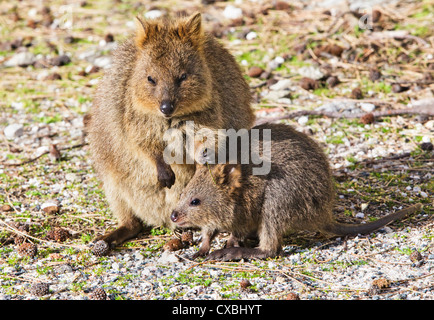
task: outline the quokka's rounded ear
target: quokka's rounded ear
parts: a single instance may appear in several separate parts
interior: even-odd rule
[[[189,17],[178,25],[178,34],[181,39],[189,39],[192,43],[199,46],[202,42],[203,31],[202,28],[202,20],[201,13],[196,13]]]
[[[136,28],[135,42],[137,47],[141,47],[144,43],[148,37],[149,27],[144,21],[137,16],[136,16],[135,20]]]
[[[222,186],[228,188],[229,193],[233,193],[237,191],[241,186],[242,177],[241,164],[217,164],[211,172],[213,176],[214,180],[217,185]]]
[[[145,20],[143,20],[137,16],[136,17],[135,21],[136,23],[136,29],[135,40],[136,46],[140,48],[144,45],[146,41],[157,34],[161,31],[161,26],[159,22],[155,21],[149,22]]]
[[[188,32],[191,36],[201,36],[202,32],[202,20],[201,13],[195,13],[195,14],[189,17],[185,25]]]

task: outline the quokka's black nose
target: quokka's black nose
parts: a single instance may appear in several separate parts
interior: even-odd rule
[[[178,220],[179,214],[177,211],[173,211],[171,215],[171,219],[174,223],[175,222]]]
[[[174,111],[174,107],[172,103],[171,102],[167,100],[163,100],[160,106],[160,110],[163,114],[167,116],[171,115]]]

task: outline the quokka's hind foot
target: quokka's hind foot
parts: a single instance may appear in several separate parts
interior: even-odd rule
[[[255,258],[260,259],[264,259],[271,256],[270,254],[261,250],[257,248],[235,247],[231,247],[229,248],[220,249],[214,251],[207,256],[205,260],[207,261],[211,260],[224,261],[235,261],[243,259],[250,259]]]
[[[106,242],[111,246],[119,245],[129,239],[133,238],[138,235],[143,228],[143,226],[140,220],[134,218],[130,223],[122,225],[113,231],[105,234],[94,239],[94,243],[100,240],[104,240]]]

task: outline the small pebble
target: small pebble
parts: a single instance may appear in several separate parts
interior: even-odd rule
[[[283,10],[285,11],[291,8],[291,6],[285,1],[277,1],[275,4],[275,9],[278,10]]]
[[[316,80],[310,78],[304,77],[300,80],[300,85],[303,89],[308,90],[314,90],[319,88],[319,82]]]
[[[50,60],[50,64],[53,66],[62,66],[67,64],[71,62],[71,59],[66,55],[60,55],[55,57]]]
[[[227,5],[223,12],[224,17],[228,19],[234,20],[242,18],[243,14],[242,9],[240,8],[235,7],[232,5]]]
[[[397,83],[394,83],[392,86],[392,92],[397,93],[403,92],[409,89],[409,87],[406,87],[401,85]]]
[[[22,136],[24,132],[22,124],[9,124],[4,130],[4,134],[7,139],[12,140],[14,139]]]
[[[163,14],[163,12],[159,10],[149,10],[151,11],[147,11],[144,15],[146,19],[155,19],[160,18]]]
[[[363,94],[360,88],[356,88],[352,90],[350,98],[351,97],[353,99],[361,99],[363,98]]]
[[[252,40],[257,38],[257,33],[252,31],[253,32],[249,32],[246,36],[246,40]]]
[[[369,75],[370,80],[374,82],[377,80],[379,80],[381,77],[381,72],[375,69],[371,69]]]
[[[326,82],[329,87],[334,87],[340,83],[340,81],[337,76],[332,76],[328,78],[327,78]]]
[[[309,119],[308,116],[303,116],[301,117],[296,121],[300,124],[300,125],[305,126]]]
[[[365,112],[373,112],[375,110],[376,106],[374,104],[370,103],[360,103],[360,108]]]
[[[260,76],[261,76],[261,74],[265,71],[261,68],[256,66],[251,67],[248,71],[248,76],[251,77],[256,78]]]

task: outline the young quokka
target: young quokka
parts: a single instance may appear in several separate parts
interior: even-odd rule
[[[180,227],[198,227],[202,229],[202,243],[200,249],[193,257],[208,255],[211,241],[218,231],[231,232],[226,248],[214,251],[206,258],[212,260],[235,260],[245,258],[263,258],[276,256],[281,249],[283,236],[292,231],[319,231],[327,235],[345,236],[369,233],[420,208],[420,204],[407,208],[386,216],[376,221],[364,224],[345,224],[334,221],[332,212],[335,198],[334,186],[327,158],[321,149],[311,138],[286,125],[266,124],[252,128],[261,133],[271,129],[271,150],[269,159],[271,166],[268,174],[262,175],[251,174],[256,166],[250,161],[244,164],[221,164],[198,166],[196,173],[182,193],[179,203],[171,215],[171,219]],[[255,248],[240,247],[238,242],[253,233],[259,236],[259,246]],[[259,141],[251,150],[265,159],[263,149],[264,136],[259,136]]]
[[[117,229],[99,238],[109,243],[118,244],[137,235],[141,231],[144,221],[147,225],[174,227],[169,216],[179,198],[179,194],[194,174],[194,164],[167,164],[162,156],[167,144],[163,137],[165,132],[172,128],[183,130],[187,121],[193,121],[195,126],[213,129],[250,128],[254,121],[254,115],[250,105],[252,100],[249,88],[233,56],[209,34],[203,31],[200,13],[190,17],[173,20],[142,20],[137,17],[137,28],[135,36],[119,45],[113,55],[113,65],[105,74],[97,90],[90,115],[87,119],[87,130],[94,167],[103,183],[105,194],[119,225]],[[179,148],[185,147],[180,143]]]

